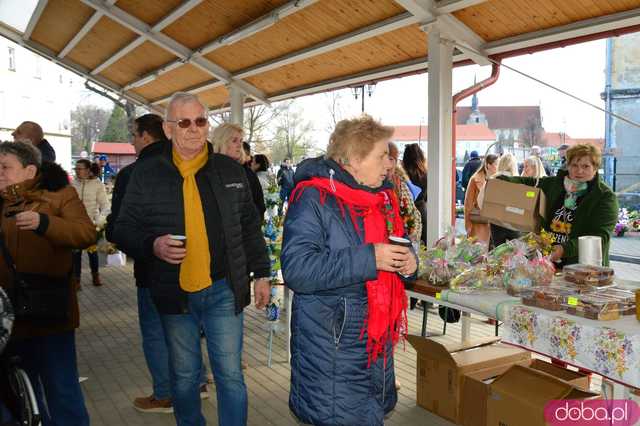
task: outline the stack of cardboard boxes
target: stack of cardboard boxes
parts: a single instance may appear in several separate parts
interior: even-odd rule
[[[591,399],[599,396],[588,391],[589,379],[586,375],[568,370],[537,359],[532,359],[529,351],[500,343],[498,338],[489,338],[466,344],[449,344],[442,338],[426,338],[409,335],[408,339],[417,352],[417,404],[441,417],[465,426],[545,426],[544,409],[549,401],[559,399]]]

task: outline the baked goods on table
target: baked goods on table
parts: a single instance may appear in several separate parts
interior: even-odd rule
[[[536,286],[523,291],[522,294],[522,298],[523,304],[553,311],[562,311],[566,309],[567,299],[575,295],[575,289],[564,286]]]
[[[621,313],[621,306],[617,299],[610,297],[592,293],[578,295],[568,298],[566,307],[567,313],[578,316],[594,320],[608,321],[620,319]]]
[[[625,289],[615,287],[611,287],[597,292],[598,295],[600,295],[613,298],[619,301],[620,307],[620,313],[622,316],[629,315],[634,315],[636,312],[636,303],[635,294],[633,291]]]
[[[614,278],[614,270],[611,268],[580,264],[575,264],[573,265],[568,265],[563,268],[564,278],[567,281],[579,285],[598,287],[612,286]]]

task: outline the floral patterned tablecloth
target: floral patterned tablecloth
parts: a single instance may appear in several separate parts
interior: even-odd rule
[[[634,316],[627,316],[615,321],[596,321],[570,315],[563,312],[556,312],[520,305],[513,305],[508,311],[503,329],[503,340],[589,370],[636,388],[640,388],[640,324]]]

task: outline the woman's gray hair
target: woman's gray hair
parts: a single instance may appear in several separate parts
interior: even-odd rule
[[[30,165],[34,165],[39,170],[42,163],[42,155],[38,148],[27,142],[0,142],[0,155],[6,155],[10,154],[16,156],[24,168]]]
[[[165,121],[168,120],[173,119],[173,111],[177,105],[180,105],[191,102],[200,104],[205,112],[205,117],[208,109],[199,98],[195,95],[190,93],[184,92],[175,92],[171,97],[168,103],[165,113]]]

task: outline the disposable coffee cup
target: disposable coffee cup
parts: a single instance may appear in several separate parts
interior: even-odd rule
[[[182,242],[183,246],[183,248],[186,248],[187,240],[186,236],[182,235],[169,235],[169,238],[175,241],[179,241]]]
[[[389,243],[393,245],[397,245],[409,248],[413,247],[412,246],[412,244],[410,240],[402,237],[394,236],[390,236],[389,239]]]

